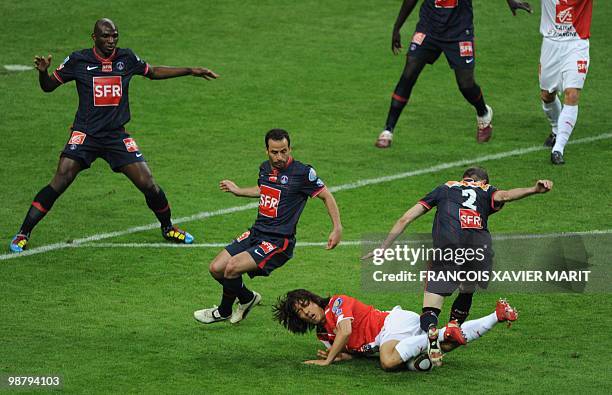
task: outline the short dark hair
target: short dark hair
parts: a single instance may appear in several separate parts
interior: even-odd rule
[[[275,128],[276,129],[272,129],[266,133],[265,138],[265,144],[267,149],[269,146],[269,140],[280,141],[284,139],[286,139],[288,143],[289,148],[290,146],[290,139],[289,135],[287,131],[283,129]]]
[[[471,167],[466,170],[463,175],[463,178],[470,178],[476,181],[484,181],[485,183],[489,183],[489,177],[487,172],[484,168],[478,167]]]
[[[274,318],[282,325],[290,331],[299,334],[304,334],[309,331],[316,329],[318,325],[301,320],[295,308],[295,304],[302,303],[313,302],[323,309],[325,309],[329,302],[330,298],[325,298],[304,289],[297,289],[287,293],[284,297],[279,297],[278,301],[273,307]]]

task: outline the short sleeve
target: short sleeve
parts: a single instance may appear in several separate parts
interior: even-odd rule
[[[302,187],[301,192],[310,196],[311,197],[315,197],[325,189],[325,184],[318,176],[314,168],[308,166],[308,173],[304,178]]]
[[[133,51],[129,50],[130,56],[130,61],[131,65],[130,74],[148,76],[149,72],[150,72],[150,68],[149,64],[138,56]]]
[[[446,188],[444,187],[446,186],[442,185],[436,188],[420,200],[419,201],[418,203],[425,207],[428,210],[437,205],[442,196],[442,188]]]
[[[494,201],[494,197],[495,193],[499,191],[496,187],[490,186],[488,190],[487,189],[488,197],[488,201],[490,202],[489,206],[490,206],[491,213],[495,213],[503,208],[504,204],[503,202],[496,202]]]
[[[62,84],[66,83],[75,79],[75,72],[77,61],[73,53],[71,55],[65,58],[64,60],[57,68],[53,73],[54,77]]]
[[[336,326],[340,321],[347,319],[353,319],[353,310],[354,300],[351,298],[343,295],[336,298],[332,305],[332,313],[335,319]]]

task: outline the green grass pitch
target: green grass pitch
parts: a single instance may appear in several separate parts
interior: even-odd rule
[[[463,100],[444,58],[424,71],[399,122],[393,148],[382,152],[372,146],[384,123],[391,93],[404,65],[404,56],[393,57],[390,50],[391,29],[401,1],[292,1],[284,0],[146,3],[133,1],[37,1],[0,2],[2,49],[0,57],[0,180],[0,237],[5,252],[33,197],[51,179],[78,100],[72,83],[48,95],[39,90],[36,72],[7,72],[1,64],[31,64],[34,55],[53,54],[53,67],[72,51],[92,45],[89,37],[95,19],[109,16],[120,28],[120,43],[154,65],[205,66],[221,74],[220,80],[208,82],[187,77],[164,82],[135,78],[130,86],[132,120],[128,125],[170,201],[176,218],[251,203],[218,191],[218,181],[227,177],[242,185],[255,184],[258,164],[264,159],[263,134],[274,126],[291,131],[295,158],[314,165],[328,185],[334,186],[542,144],[549,131],[539,104],[538,74],[540,1],[532,0],[536,14],[512,16],[503,0],[474,0],[477,46],[477,80],[495,111],[493,140],[484,146],[476,144],[474,110]],[[314,247],[296,248],[294,259],[267,279],[246,280],[248,285],[263,294],[263,304],[235,328],[227,324],[205,327],[192,320],[192,310],[219,303],[219,288],[206,271],[218,248],[102,248],[89,245],[0,261],[0,374],[62,374],[66,393],[418,393],[433,392],[480,393],[606,393],[612,382],[609,358],[612,305],[609,294],[505,294],[521,311],[521,319],[509,330],[500,325],[476,343],[447,356],[445,366],[428,374],[384,373],[375,361],[359,360],[320,369],[300,363],[315,356],[315,336],[292,336],[272,320],[271,305],[284,292],[301,286],[322,294],[347,293],[385,310],[397,304],[419,312],[421,295],[368,293],[360,288],[359,246],[341,246],[330,252]],[[612,137],[566,147],[566,166],[552,168],[545,150],[479,163],[488,169],[494,185],[507,188],[529,185],[540,177],[555,181],[554,192],[511,204],[489,221],[492,233],[539,233],[611,229],[612,215],[610,174]],[[81,174],[32,235],[31,249],[155,222],[140,193],[121,175],[112,173],[102,159]],[[403,211],[439,183],[459,177],[465,165],[335,193],[343,219],[345,240],[359,240],[364,233],[386,232]],[[610,51],[612,1],[595,1],[591,45],[591,64],[572,141],[612,132],[612,58]],[[184,223],[199,243],[226,243],[250,226],[256,214],[253,209]],[[322,202],[309,201],[298,228],[298,241],[324,241],[331,227]],[[162,241],[157,229],[102,240],[106,243],[153,243]],[[475,297],[473,317],[489,313],[498,295],[484,293]],[[416,23],[417,9],[401,31],[405,47]],[[411,226],[410,232],[429,232],[432,214]]]

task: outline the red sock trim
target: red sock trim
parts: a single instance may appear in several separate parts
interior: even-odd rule
[[[33,208],[34,207],[43,213],[47,213],[48,211],[48,210],[44,208],[41,204],[35,201],[33,202],[32,203]]]
[[[392,99],[405,103],[409,100],[408,99],[398,95],[394,93],[392,96]]]
[[[161,213],[165,212],[169,209],[169,205],[166,205],[163,209],[157,210],[152,210],[156,213]]]

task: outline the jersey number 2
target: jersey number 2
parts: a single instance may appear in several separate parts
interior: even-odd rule
[[[474,204],[476,200],[477,195],[475,191],[471,189],[464,189],[466,190],[462,190],[462,196],[466,196],[468,197],[466,201],[462,203],[462,205],[468,208],[473,210],[477,210],[477,208]]]
[[[458,0],[435,0],[435,7],[438,8],[456,8],[458,4]]]

